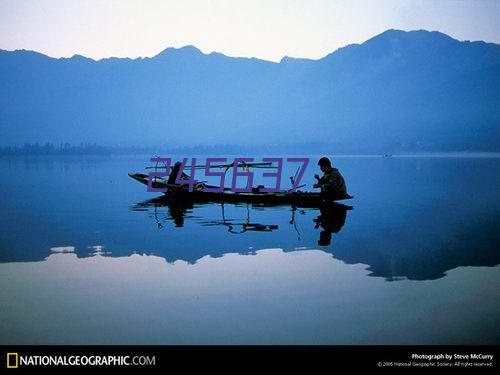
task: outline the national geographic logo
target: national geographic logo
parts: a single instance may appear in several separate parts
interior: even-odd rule
[[[19,357],[18,353],[7,353],[6,356],[6,367],[10,369],[13,368],[18,368],[19,362]]]
[[[140,355],[94,355],[44,355],[22,354],[21,356],[17,353],[10,352],[6,354],[6,359],[5,368],[12,369],[22,367],[29,367],[48,366],[52,367],[59,366],[89,366],[96,367],[119,366],[133,366],[148,367],[157,365],[156,356]]]

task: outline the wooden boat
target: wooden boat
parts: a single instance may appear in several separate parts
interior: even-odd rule
[[[166,198],[174,200],[185,200],[195,202],[214,202],[245,203],[271,205],[294,205],[300,207],[318,207],[326,202],[325,202],[318,192],[303,192],[298,190],[294,192],[284,190],[276,193],[266,192],[259,191],[259,187],[253,188],[251,192],[234,192],[225,187],[223,192],[209,192],[202,190],[205,188],[217,188],[217,186],[210,185],[203,183],[198,183],[195,187],[192,192],[188,192],[187,186],[182,186],[169,184],[162,178],[155,177],[151,185],[154,188],[170,189],[166,193]],[[143,184],[148,185],[148,175],[139,173],[129,173],[130,177]],[[352,199],[353,197],[349,195],[345,195],[332,200],[332,202],[341,200]]]

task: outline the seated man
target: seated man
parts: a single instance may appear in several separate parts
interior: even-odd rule
[[[171,172],[168,179],[167,183],[171,185],[175,185],[176,183],[177,177],[179,173],[181,165],[182,165],[181,162],[176,162],[172,168],[171,166]]]
[[[321,178],[317,175],[314,176],[318,182],[312,186],[315,188],[320,188],[323,199],[328,201],[343,198],[348,196],[344,179],[338,170],[338,169],[332,167],[330,160],[326,157],[322,157],[319,161],[318,164],[321,170],[324,174]]]
[[[188,189],[190,185],[186,184],[180,184],[176,183],[182,164],[181,162],[177,161],[171,169],[171,173],[169,175],[167,182],[170,186],[168,187],[175,190],[180,189]],[[205,185],[204,182],[199,182],[194,185],[194,189],[197,190],[203,190]],[[183,172],[182,172],[181,176],[178,180],[188,180],[189,176]]]

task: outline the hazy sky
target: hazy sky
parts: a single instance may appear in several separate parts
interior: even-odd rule
[[[246,56],[278,61],[284,56],[319,58],[346,44],[362,42],[390,28],[406,30],[424,29],[441,31],[461,40],[481,40],[500,43],[500,0],[376,0],[371,1],[297,0],[257,0],[249,1],[227,0],[176,0],[0,0],[0,50],[31,49],[56,57],[78,54],[94,58],[114,56],[124,57],[153,56],[167,47],[194,45],[206,53],[217,51],[232,56]]]

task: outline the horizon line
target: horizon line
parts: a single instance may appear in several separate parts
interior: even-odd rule
[[[42,55],[49,58],[57,60],[67,60],[75,58],[82,58],[98,62],[105,60],[114,59],[143,60],[156,58],[169,50],[173,50],[177,51],[182,49],[191,48],[196,50],[201,54],[206,56],[215,55],[221,55],[230,58],[256,60],[277,64],[279,64],[287,59],[298,60],[304,60],[317,61],[321,60],[335,52],[350,46],[362,45],[375,38],[390,31],[395,32],[401,32],[406,34],[418,32],[435,33],[442,34],[459,43],[479,43],[492,44],[500,46],[499,44],[482,40],[459,40],[443,32],[436,30],[419,29],[409,30],[395,29],[391,28],[373,36],[361,43],[352,43],[339,47],[323,56],[318,58],[296,57],[285,55],[281,57],[279,61],[270,60],[258,57],[238,56],[231,56],[217,51],[205,52],[194,45],[189,44],[179,47],[175,47],[171,46],[164,48],[159,52],[152,56],[124,57],[112,56],[104,57],[97,59],[76,53],[71,56],[65,56],[55,57],[39,51],[21,48],[22,49],[9,50],[0,48],[0,52],[30,52]]]

